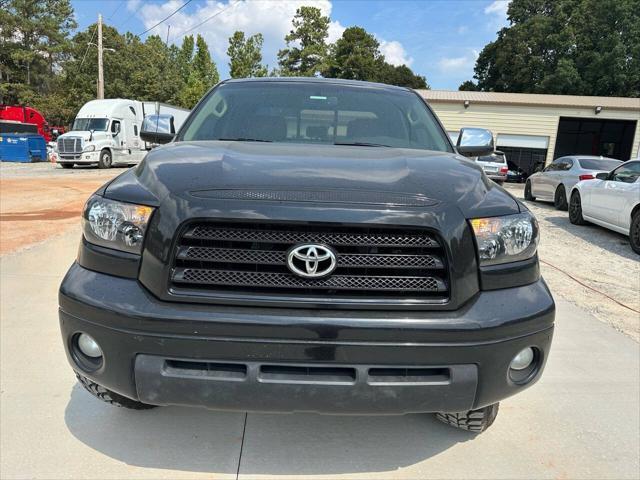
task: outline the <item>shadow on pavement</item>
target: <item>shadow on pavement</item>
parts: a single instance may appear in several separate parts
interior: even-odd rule
[[[371,478],[377,472],[391,472],[423,462],[460,443],[473,440],[475,435],[455,429],[441,423],[432,414],[417,414],[401,416],[328,416],[309,414],[277,415],[273,414],[249,414],[247,422],[240,473],[251,476],[263,475],[288,476],[314,475],[322,478],[351,473],[366,473]]]
[[[248,474],[301,475],[305,474],[324,475],[392,471],[421,462],[459,443],[474,439],[474,435],[456,430],[441,423],[429,414],[398,416],[330,416],[310,414],[248,414],[240,473]],[[166,407],[143,411],[127,410],[99,402],[76,384],[65,412],[65,422],[70,432],[84,444],[120,462],[141,467],[187,471],[235,474],[242,440],[244,413],[220,412],[194,408]]]
[[[631,248],[628,236],[624,235],[594,224],[589,223],[585,225],[572,225],[567,217],[550,217],[545,218],[547,221],[555,226],[563,229],[569,233],[606,251],[630,260],[637,260],[638,256]]]
[[[199,472],[214,472],[222,474],[236,474],[244,421],[244,413],[229,413],[174,407],[169,407],[138,411],[115,407],[97,400],[77,384],[72,389],[70,399],[65,410],[65,422],[72,435],[83,443],[107,456],[130,465],[149,468]]]

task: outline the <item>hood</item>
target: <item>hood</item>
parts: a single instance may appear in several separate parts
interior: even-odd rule
[[[321,191],[333,190],[405,195],[429,199],[431,203],[456,203],[464,213],[473,216],[517,213],[519,209],[516,200],[487,178],[479,165],[456,154],[408,149],[373,147],[208,141],[204,142],[177,142],[151,151],[135,171],[135,179],[127,176],[109,186],[106,194],[113,199],[121,191],[133,189],[131,183],[137,183],[160,202],[169,195],[206,197],[207,193],[222,190],[255,191],[266,190],[288,190]]]

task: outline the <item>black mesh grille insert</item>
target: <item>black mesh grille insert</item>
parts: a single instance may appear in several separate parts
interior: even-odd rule
[[[383,301],[406,298],[429,301],[444,301],[449,295],[445,253],[438,239],[430,232],[417,228],[388,228],[361,226],[353,227],[306,224],[264,224],[213,222],[200,222],[189,226],[178,239],[170,285],[173,292],[181,294],[210,292],[219,297],[227,292],[236,295],[286,297],[315,297]],[[287,266],[287,252],[293,247],[303,243],[311,243],[329,247],[336,253],[336,268],[330,275],[319,278],[307,278],[294,274]]]

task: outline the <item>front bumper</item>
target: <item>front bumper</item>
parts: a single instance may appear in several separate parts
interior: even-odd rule
[[[200,406],[223,410],[382,414],[441,411],[462,411],[489,405],[524,389],[536,381],[544,368],[552,337],[555,308],[552,298],[543,280],[522,287],[482,292],[457,311],[365,311],[316,309],[259,308],[160,302],[136,281],[95,272],[73,264],[60,288],[60,324],[68,359],[74,369],[99,384],[122,395],[151,404]],[[508,366],[515,353],[530,345],[540,352],[538,368],[526,384],[516,384],[509,379]],[[105,352],[99,368],[87,369],[74,352],[73,339],[81,331],[93,336]]]
[[[64,163],[88,164],[97,163],[99,160],[100,151],[94,151],[90,152],[87,152],[71,154],[72,153],[62,154],[58,154],[59,162]]]

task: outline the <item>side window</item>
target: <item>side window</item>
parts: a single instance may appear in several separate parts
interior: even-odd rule
[[[134,132],[134,136],[138,136],[138,126],[136,125],[133,126]]]
[[[546,167],[543,171],[545,172],[549,172],[556,171],[560,168],[558,168],[559,163],[556,161],[554,161]]]
[[[572,168],[573,164],[573,160],[569,159],[567,159],[563,161],[562,166],[562,170],[569,170]]]
[[[118,134],[120,131],[120,121],[114,120],[112,123],[111,128],[111,132],[114,134]]]
[[[611,180],[614,181],[628,183],[634,183],[640,176],[640,162],[630,162],[619,167],[612,173]]]

